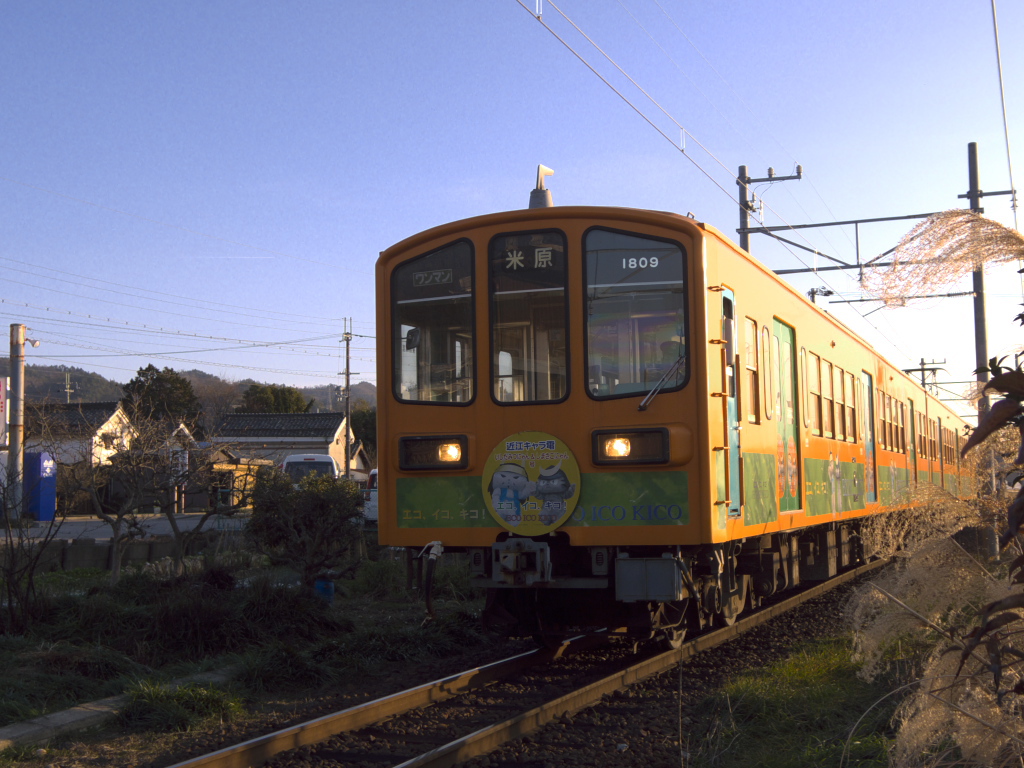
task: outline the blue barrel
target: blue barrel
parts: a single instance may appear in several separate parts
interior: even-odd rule
[[[315,593],[329,605],[333,603],[335,592],[335,584],[333,580],[324,578],[315,580],[314,587]]]

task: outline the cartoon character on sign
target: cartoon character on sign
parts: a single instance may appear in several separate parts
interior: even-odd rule
[[[538,478],[535,484],[536,488],[532,495],[539,499],[542,503],[542,511],[547,516],[559,517],[566,512],[566,500],[570,499],[575,493],[575,484],[570,483],[568,476],[561,468],[561,461],[557,464],[540,470]]]
[[[492,476],[488,489],[491,496],[493,508],[508,524],[515,526],[521,521],[522,511],[522,504],[529,496],[533,495],[536,484],[528,479],[526,471],[522,466],[512,463],[507,463],[499,466]]]

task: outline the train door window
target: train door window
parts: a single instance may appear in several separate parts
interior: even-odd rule
[[[688,379],[686,280],[685,252],[679,244],[650,237],[595,228],[585,234],[586,311],[588,391],[593,398],[604,398],[643,394],[659,385],[662,392],[680,389]]]
[[[825,437],[833,437],[834,433],[834,422],[833,391],[832,393],[833,381],[832,364],[826,361],[822,361],[821,379],[822,397],[822,411],[823,417],[822,430]]]
[[[900,444],[900,452],[907,453],[906,428],[906,414],[905,405],[901,400],[898,404],[898,424]]]
[[[942,426],[942,421],[940,417],[937,421],[936,431],[938,440],[939,479],[939,486],[944,485],[944,470],[946,461],[945,438],[945,430]]]
[[[745,407],[747,421],[755,424],[760,422],[760,413],[759,400],[760,388],[758,358],[758,334],[756,322],[750,318],[745,318],[744,327],[745,367],[746,374],[745,389]]]
[[[844,371],[837,366],[834,369],[834,394],[835,416],[835,438],[839,440],[845,440],[845,420]]]
[[[809,405],[812,434],[817,435],[822,435],[822,402],[820,378],[820,357],[810,352],[808,368],[808,383]]]
[[[877,394],[878,406],[877,414],[878,416],[878,442],[881,448],[888,449],[889,445],[888,438],[888,410],[885,393],[879,390]]]
[[[774,380],[773,387],[775,391],[775,398],[774,412],[779,416],[780,420],[785,418],[782,384],[783,380],[780,376],[780,371],[785,371],[785,364],[791,365],[791,358],[787,361],[783,360],[780,338],[777,335],[773,337],[773,349],[771,357],[772,373]]]
[[[770,329],[766,326],[762,326],[762,350],[764,363],[767,370],[764,385],[764,411],[767,419],[772,419],[775,411],[776,396],[775,391],[778,385],[777,369],[778,363],[777,357],[773,351]]]
[[[801,346],[799,354],[799,373],[801,380],[800,392],[801,394],[801,408],[803,415],[803,427],[810,427],[810,421],[808,387],[808,370],[807,353],[805,348]]]
[[[855,385],[854,377],[852,373],[846,371],[844,378],[846,402],[845,413],[845,421],[846,427],[845,432],[847,441],[851,442],[855,442],[857,438],[856,424],[857,424]]]
[[[537,231],[499,235],[492,239],[489,248],[489,275],[491,322],[491,375],[493,400],[501,403],[558,402],[568,394],[568,366],[566,344],[567,314],[567,276],[565,238],[561,232]]]
[[[908,451],[910,462],[910,480],[915,484],[917,483],[918,475],[917,461],[918,445],[916,437],[917,431],[917,426],[915,410],[913,400],[908,400],[908,421],[910,432],[908,443]]]
[[[467,241],[460,241],[415,258],[398,266],[392,274],[391,291],[393,393],[398,400],[450,404],[466,404],[474,398],[473,248]]]

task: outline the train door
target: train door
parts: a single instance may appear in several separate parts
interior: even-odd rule
[[[800,510],[800,497],[799,444],[797,422],[797,377],[795,369],[795,334],[793,328],[775,319],[773,329],[772,374],[775,378],[777,426],[778,491],[780,512]]]
[[[945,460],[944,439],[941,416],[937,420],[936,430],[938,441],[938,447],[937,454],[939,469],[938,485],[945,488]]]
[[[724,391],[726,403],[727,459],[725,463],[727,479],[728,518],[740,517],[740,427],[738,415],[737,376],[736,319],[734,292],[729,289],[723,289],[722,329],[725,385]]]
[[[865,498],[867,502],[877,502],[876,462],[875,437],[875,397],[873,387],[873,380],[871,374],[862,371],[862,390],[865,396],[860,409],[862,417],[861,433],[864,435],[865,453]]]
[[[907,480],[915,486],[918,485],[918,421],[914,415],[913,404],[913,400],[907,400],[907,405],[910,410],[910,440],[907,446],[909,450],[910,460],[910,473]]]

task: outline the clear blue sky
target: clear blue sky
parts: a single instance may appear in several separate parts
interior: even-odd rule
[[[0,0],[0,309],[7,322],[25,322],[42,345],[28,351],[29,362],[76,365],[124,382],[146,363],[288,384],[338,382],[343,318],[352,317],[356,334],[374,336],[373,265],[379,251],[415,232],[450,220],[526,206],[538,162],[556,170],[549,182],[556,204],[618,205],[688,212],[736,237],[736,166],[762,177],[770,164],[782,175],[802,163],[805,179],[761,188],[769,224],[901,215],[965,206],[967,142],[980,144],[982,189],[1009,189],[990,0],[864,0],[856,3],[738,0],[565,0],[542,3],[543,21],[634,103],[669,139],[645,121],[533,16],[536,0],[421,2],[64,2]],[[951,299],[868,313],[876,304],[830,305],[836,313],[898,364],[946,358],[950,379],[968,379],[973,365],[971,299]],[[1024,4],[1000,0],[998,8],[1012,149],[1024,148]],[[990,352],[1014,350],[1021,291],[1014,268],[990,274]],[[914,222],[861,228],[861,253],[868,259],[892,246]],[[754,236],[751,251],[773,268],[794,268],[814,257]],[[853,260],[852,228],[805,233],[813,248]],[[355,380],[375,381],[372,339],[359,337],[353,345]],[[794,280],[802,290],[828,283],[849,299],[862,296],[855,283],[831,273]],[[665,110],[645,99],[559,12],[563,12]],[[1013,225],[1008,196],[986,199],[987,216]],[[683,156],[677,123],[690,133]]]

